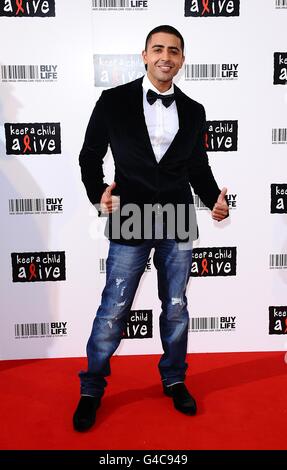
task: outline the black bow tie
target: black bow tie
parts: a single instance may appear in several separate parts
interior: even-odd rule
[[[165,107],[169,107],[175,99],[175,95],[174,94],[164,95],[158,94],[152,90],[150,88],[147,93],[147,100],[150,105],[152,105],[157,99],[161,99],[163,104]]]

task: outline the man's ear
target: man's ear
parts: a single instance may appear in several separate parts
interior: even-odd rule
[[[146,52],[144,49],[142,52],[142,57],[145,64],[147,63],[146,58]]]
[[[185,56],[183,55],[182,59],[182,63],[181,67],[182,67],[185,61]]]

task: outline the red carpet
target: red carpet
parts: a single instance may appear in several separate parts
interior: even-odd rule
[[[251,353],[193,354],[189,356],[189,374],[186,382],[198,402],[198,415],[194,417],[182,415],[173,408],[171,399],[162,394],[157,369],[158,356],[117,356],[112,359],[112,374],[107,391],[98,414],[96,426],[84,434],[75,432],[72,427],[72,415],[79,399],[79,384],[77,372],[85,367],[86,361],[82,358],[6,361],[0,362],[1,386],[0,396],[1,410],[1,431],[0,446],[1,450],[39,449],[43,450],[62,449],[150,449],[184,449],[188,450],[237,449],[261,449],[274,450],[287,449],[286,432],[287,410],[287,365],[284,361],[285,352],[265,353]]]

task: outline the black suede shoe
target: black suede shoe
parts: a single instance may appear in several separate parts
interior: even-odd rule
[[[96,412],[100,405],[101,399],[96,397],[88,396],[81,396],[79,403],[73,417],[73,424],[76,431],[82,432],[87,430],[92,427],[95,422],[96,416]]]
[[[195,400],[188,391],[184,383],[178,383],[168,387],[163,385],[164,394],[168,396],[173,398],[174,406],[177,410],[185,414],[190,415],[196,415],[197,408]]]

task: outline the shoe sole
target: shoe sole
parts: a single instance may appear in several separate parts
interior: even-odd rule
[[[75,419],[73,417],[73,427],[75,431],[79,432],[83,432],[87,431],[92,427],[93,427],[96,421],[96,415],[95,415],[93,421],[86,424],[83,424],[77,423]],[[100,406],[101,402],[99,402],[96,407],[95,410],[95,414]]]
[[[74,423],[73,424],[74,430],[78,432],[83,432],[88,431],[95,423],[95,419],[92,424],[86,425],[78,425]]]
[[[175,406],[176,410],[186,415],[192,416],[196,415],[197,411],[197,409],[189,410],[185,410],[175,404],[174,400],[173,400],[174,408]],[[173,399],[173,397],[172,393],[168,389],[164,389],[163,391],[165,395]]]
[[[197,411],[196,409],[194,410],[186,410],[186,411],[179,407],[174,403],[174,408],[175,406],[176,410],[184,414],[189,416],[193,416],[196,415]]]

